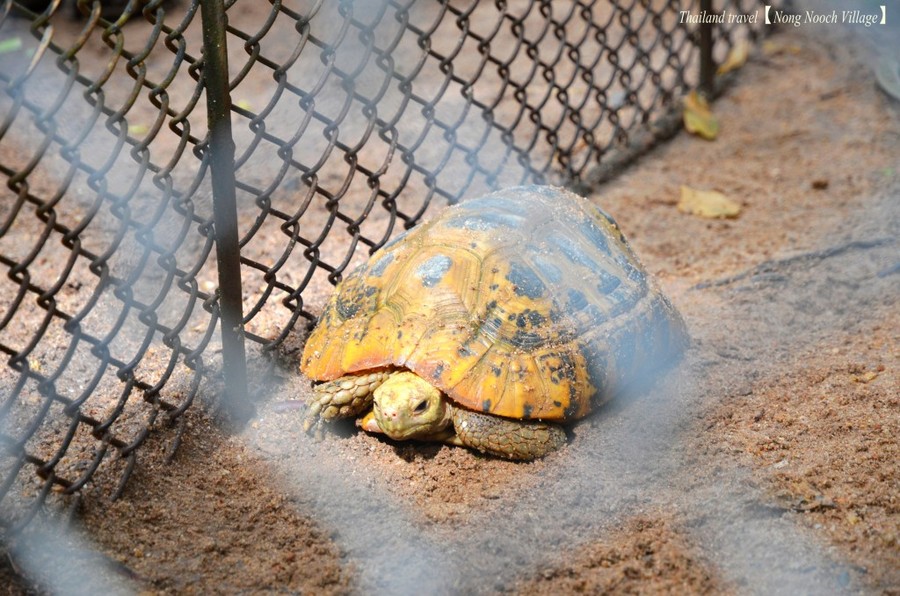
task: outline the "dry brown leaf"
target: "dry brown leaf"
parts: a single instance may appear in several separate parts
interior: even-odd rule
[[[683,114],[684,127],[689,133],[696,134],[707,140],[713,140],[717,137],[719,130],[719,123],[715,116],[711,112],[708,101],[695,91],[691,91],[688,95],[684,97],[683,104],[684,109]]]
[[[681,197],[677,207],[682,212],[708,218],[734,218],[738,216],[741,210],[741,206],[718,191],[700,190],[681,185]]]
[[[724,62],[720,64],[717,70],[717,75],[722,75],[742,67],[747,62],[749,55],[750,47],[749,43],[746,39],[742,39],[733,45]]]

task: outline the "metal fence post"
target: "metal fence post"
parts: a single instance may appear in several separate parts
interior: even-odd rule
[[[714,93],[714,80],[716,68],[713,57],[713,24],[706,19],[699,24],[700,77],[699,86],[700,90],[707,98],[711,98]],[[713,5],[712,0],[700,0],[700,4],[701,14],[712,15]]]
[[[226,38],[226,18],[224,0],[201,0],[204,64],[203,73],[206,97],[209,135],[208,147],[212,180],[214,221],[216,239],[221,331],[223,346],[224,391],[223,396],[225,413],[232,423],[241,424],[250,418],[253,409],[248,396],[243,322],[242,299],[234,166],[235,149],[231,125],[231,105]]]

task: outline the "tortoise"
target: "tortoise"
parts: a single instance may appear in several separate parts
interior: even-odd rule
[[[526,186],[505,189],[449,207],[438,218],[409,229],[378,250],[339,284],[305,345],[300,370],[318,383],[304,420],[304,430],[321,434],[323,421],[362,416],[357,425],[397,440],[412,439],[440,441],[515,460],[532,460],[561,447],[568,438],[562,425],[583,417],[626,387],[651,375],[679,356],[688,342],[683,320],[668,299],[654,286],[613,219],[585,199],[560,187]]]

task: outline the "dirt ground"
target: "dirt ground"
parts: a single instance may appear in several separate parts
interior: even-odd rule
[[[785,30],[756,50],[735,84],[713,105],[723,129],[713,143],[681,133],[590,196],[617,219],[636,251],[687,320],[694,343],[681,365],[648,393],[613,403],[573,428],[568,446],[533,464],[509,463],[445,445],[398,444],[339,425],[320,442],[309,440],[297,427],[301,412],[284,403],[308,394],[308,383],[294,371],[302,336],[287,341],[276,386],[249,427],[229,437],[195,411],[173,463],[165,464],[165,442],[152,438],[122,498],[112,503],[101,490],[86,492],[77,525],[99,554],[71,556],[72,566],[91,565],[114,585],[142,593],[349,592],[420,593],[819,593],[852,592],[900,594],[900,351],[900,250],[900,107],[876,88],[867,55],[839,28]],[[737,219],[711,221],[677,211],[680,185],[720,191],[743,206]],[[53,589],[38,578],[29,586],[15,557],[0,570],[1,593],[16,594]]]

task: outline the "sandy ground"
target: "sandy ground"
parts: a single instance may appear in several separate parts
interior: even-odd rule
[[[173,462],[165,464],[166,440],[151,439],[122,498],[112,503],[104,490],[86,492],[76,527],[98,552],[67,556],[69,565],[100,568],[94,579],[145,593],[273,592],[498,593],[623,592],[900,593],[900,448],[898,266],[900,120],[898,106],[877,90],[865,57],[839,30],[796,28],[781,33],[756,52],[735,85],[714,105],[723,131],[714,143],[680,134],[590,197],[616,217],[635,249],[687,320],[694,343],[680,367],[647,393],[614,403],[572,428],[569,446],[535,463],[511,463],[444,446],[393,443],[340,424],[318,444],[298,430],[299,412],[284,403],[308,395],[308,383],[295,372],[302,329],[286,341],[273,389],[246,430],[228,437],[196,411]],[[712,221],[681,213],[676,208],[680,185],[719,190],[743,205],[738,219]],[[53,587],[39,577],[32,589],[15,571],[30,574],[15,556],[0,569],[1,592],[16,594]]]

